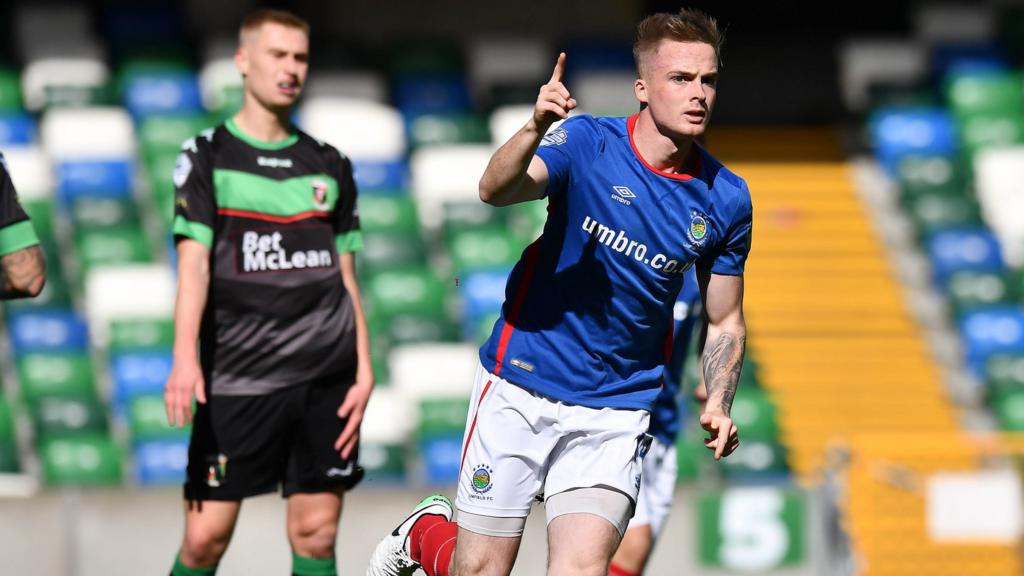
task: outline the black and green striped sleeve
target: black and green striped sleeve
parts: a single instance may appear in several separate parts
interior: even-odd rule
[[[28,216],[19,203],[13,183],[7,170],[7,163],[0,154],[0,257],[40,243]]]
[[[176,241],[185,238],[194,239],[209,248],[213,246],[213,233],[216,215],[216,203],[213,189],[210,150],[206,142],[202,142],[202,136],[186,141],[178,157],[173,175],[175,187],[175,197],[173,231]]]
[[[339,154],[337,174],[335,175],[339,188],[339,195],[335,208],[334,222],[336,238],[336,246],[339,253],[360,251],[363,247],[363,239],[359,224],[357,204],[357,189],[354,181],[352,163],[348,158]]]

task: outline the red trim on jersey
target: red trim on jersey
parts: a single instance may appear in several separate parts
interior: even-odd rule
[[[477,401],[477,404],[464,445],[460,462],[460,476],[468,450],[468,446],[474,433],[480,406],[483,400],[491,387],[493,379],[489,377],[480,396]]]
[[[639,114],[635,114],[627,119],[627,128],[630,145],[635,155],[644,166],[656,174],[675,180],[688,181],[699,176],[702,168],[702,156],[699,145],[694,141],[691,149],[691,153],[696,153],[696,160],[693,167],[693,173],[671,173],[660,170],[647,162],[640,153],[634,141],[633,135],[635,126],[638,120]]]
[[[324,211],[308,211],[289,216],[278,216],[257,212],[224,208],[217,210],[217,214],[260,220],[277,223],[290,223],[313,218],[330,217],[332,212]]]
[[[514,325],[518,318],[535,271],[541,239],[539,238],[527,248],[524,258],[523,274],[514,299],[507,314],[496,351],[496,360],[493,375],[499,375],[501,370],[508,343],[515,329]]]
[[[666,336],[664,344],[664,348],[665,368],[669,366],[673,349],[674,339],[674,333],[675,323],[674,325],[674,319],[670,321],[669,329]],[[665,375],[663,370],[663,374],[660,380],[660,387],[664,388]]]

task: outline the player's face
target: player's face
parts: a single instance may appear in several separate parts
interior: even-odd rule
[[[291,107],[297,100],[307,75],[309,47],[308,36],[302,30],[273,23],[265,23],[244,42],[236,55],[236,63],[244,78],[245,91],[266,107],[273,110]]]
[[[714,47],[706,43],[663,40],[652,54],[648,55],[646,68],[642,77],[636,80],[635,93],[640,102],[646,103],[653,118],[660,131],[671,138],[693,138],[703,134],[710,118],[715,98],[718,73],[717,59]]]

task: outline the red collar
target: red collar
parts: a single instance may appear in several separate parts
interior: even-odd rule
[[[638,119],[639,114],[634,114],[627,119],[627,128],[630,145],[637,159],[649,170],[661,176],[676,180],[684,181],[688,181],[699,176],[702,169],[702,155],[698,144],[694,142],[690,154],[696,152],[697,156],[694,164],[693,173],[671,173],[660,170],[647,162],[640,153],[636,146],[633,137],[634,129]]]

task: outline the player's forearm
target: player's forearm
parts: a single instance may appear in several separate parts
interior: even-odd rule
[[[7,299],[34,297],[40,293],[45,283],[45,257],[40,247],[36,245],[15,251],[0,258],[0,298]]]
[[[707,335],[702,356],[704,385],[707,391],[707,410],[719,409],[725,414],[729,416],[736,392],[745,351],[746,329],[742,315],[717,324],[708,324]]]
[[[175,329],[174,350],[174,361],[197,362],[197,347],[203,311],[206,305],[209,283],[209,263],[207,258],[202,258],[195,255],[186,255],[179,251],[178,284],[174,321]]]
[[[341,270],[342,282],[350,296],[353,308],[356,337],[357,367],[357,381],[373,380],[372,362],[369,333],[361,300],[361,293],[356,279],[354,255],[350,253],[341,254]]]
[[[527,172],[534,155],[545,132],[531,120],[493,154],[479,184],[479,194],[482,201],[495,206],[505,206],[529,199],[530,191],[525,189],[534,182],[529,178]]]

